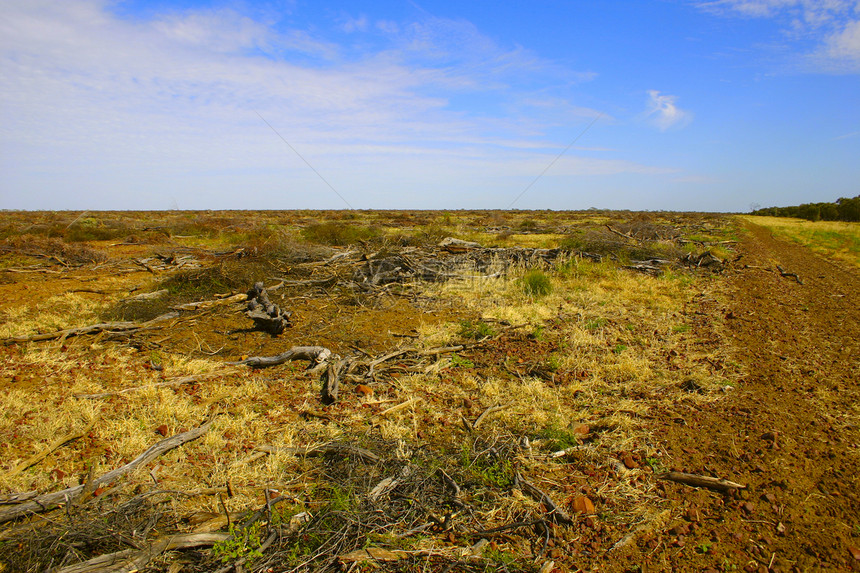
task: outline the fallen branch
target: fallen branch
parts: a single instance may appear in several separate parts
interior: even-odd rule
[[[81,573],[128,572],[135,571],[145,568],[148,563],[165,551],[205,546],[211,546],[230,538],[230,534],[224,533],[192,533],[159,538],[144,550],[132,549],[125,550],[100,556],[81,563],[57,569],[50,570],[51,573]]]
[[[157,323],[179,317],[176,312],[170,312],[143,323],[125,322],[101,323],[88,326],[62,330],[54,332],[1,339],[0,343],[7,345],[17,343],[31,342],[58,339],[65,339],[70,337],[102,333],[117,334],[121,333],[129,334],[143,330],[158,328]]]
[[[152,446],[129,463],[92,480],[87,484],[80,485],[49,494],[45,494],[8,508],[0,508],[0,523],[7,521],[32,513],[37,513],[47,511],[62,504],[67,503],[82,493],[88,485],[94,489],[104,484],[108,484],[123,475],[175,448],[185,443],[196,439],[205,434],[214,422],[214,418],[198,427],[160,441]]]
[[[281,354],[275,356],[263,357],[252,357],[239,361],[227,363],[230,365],[243,365],[255,368],[261,368],[279,365],[291,360],[308,360],[321,364],[327,361],[331,355],[331,351],[325,347],[317,346],[296,346]]]
[[[93,427],[97,419],[95,416],[84,429],[70,433],[52,442],[46,449],[39,453],[34,455],[20,463],[7,474],[7,478],[12,478],[30,467],[38,463],[54,451],[67,443],[82,437],[88,433]]]
[[[717,478],[679,472],[668,472],[657,476],[658,478],[696,487],[703,487],[722,492],[733,491],[739,489],[746,489],[745,485],[740,484],[727,480],[721,478]]]

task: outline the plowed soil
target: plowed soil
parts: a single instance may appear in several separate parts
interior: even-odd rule
[[[860,571],[860,344],[860,277],[855,269],[842,268],[797,245],[777,240],[764,228],[749,224],[739,249],[742,258],[726,278],[724,303],[701,309],[703,319],[724,314],[737,359],[747,374],[728,399],[716,401],[697,411],[679,411],[680,417],[660,422],[659,434],[673,458],[675,470],[727,478],[748,486],[739,495],[727,496],[672,483],[665,487],[666,497],[674,502],[685,518],[662,536],[641,542],[642,570],[705,571],[731,571],[733,566],[746,571]],[[777,264],[803,281],[772,270]]]

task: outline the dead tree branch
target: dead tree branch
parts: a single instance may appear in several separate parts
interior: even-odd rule
[[[5,522],[32,513],[37,513],[47,511],[63,503],[67,503],[81,494],[88,485],[94,489],[104,484],[110,483],[119,477],[187,442],[197,439],[208,431],[214,421],[214,418],[200,426],[165,439],[155,444],[129,463],[94,479],[89,483],[40,496],[8,508],[0,508],[0,522]]]
[[[325,363],[331,356],[331,351],[325,347],[317,346],[296,346],[279,355],[264,357],[252,357],[239,361],[227,363],[230,365],[243,365],[255,368],[262,368],[279,365],[292,360],[308,360],[320,364]]]

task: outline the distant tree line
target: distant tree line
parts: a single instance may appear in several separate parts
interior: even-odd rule
[[[810,203],[786,207],[770,207],[753,210],[752,214],[757,215],[799,218],[814,221],[860,221],[860,195],[853,198],[840,198],[835,202]]]

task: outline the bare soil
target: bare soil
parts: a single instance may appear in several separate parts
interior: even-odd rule
[[[721,302],[705,301],[699,309],[702,326],[722,316],[737,359],[747,373],[728,399],[713,402],[699,410],[683,410],[659,420],[657,430],[679,471],[724,477],[748,485],[738,496],[725,496],[668,482],[663,487],[666,497],[684,518],[666,533],[641,542],[642,570],[723,571],[726,563],[740,564],[744,571],[860,571],[860,477],[860,361],[860,279],[856,270],[840,267],[795,244],[775,239],[767,229],[749,224],[739,249],[742,258],[726,278]],[[803,284],[772,270],[777,263],[787,272],[797,273]]]

